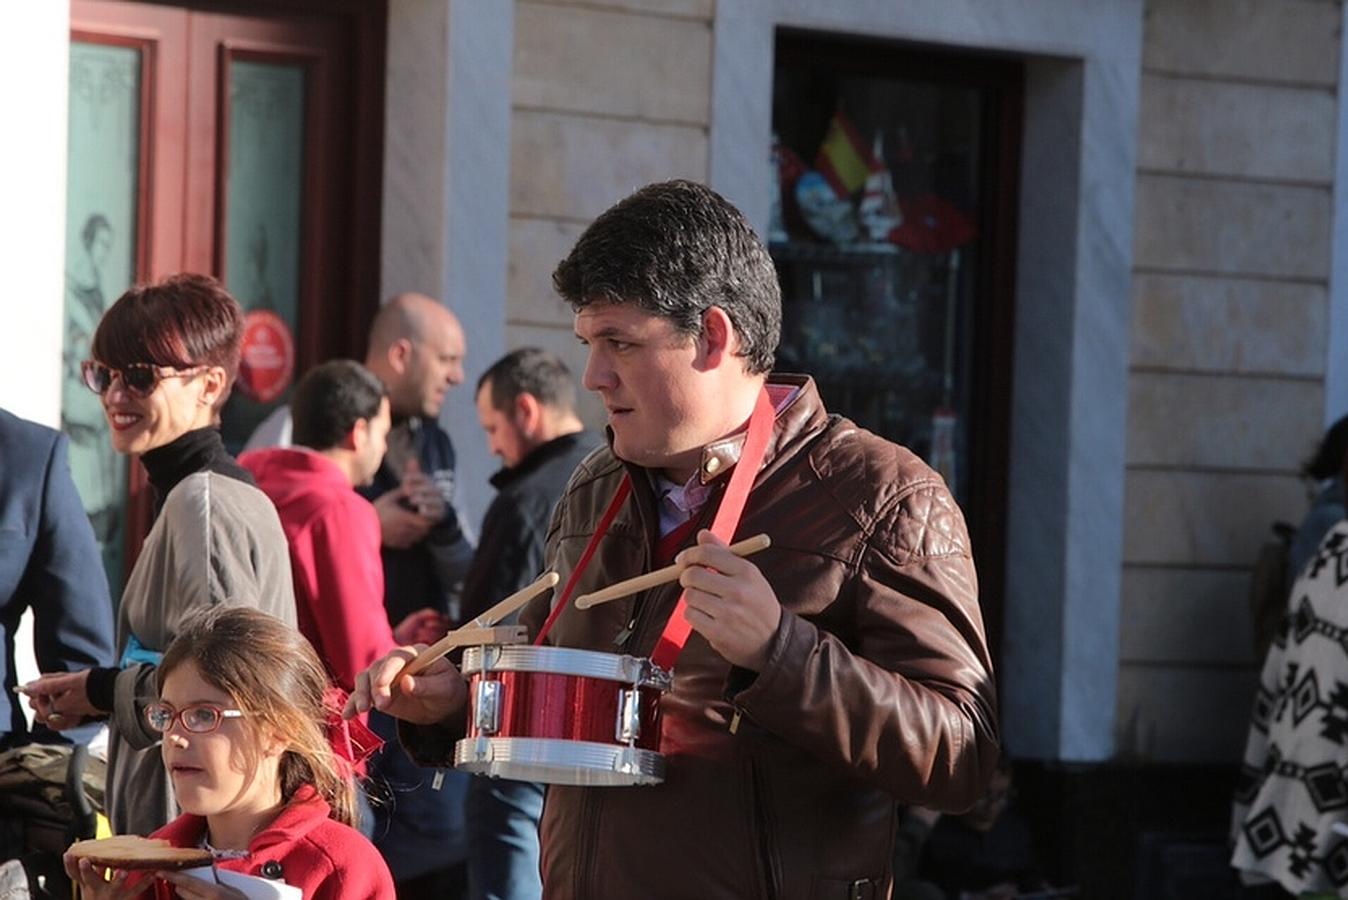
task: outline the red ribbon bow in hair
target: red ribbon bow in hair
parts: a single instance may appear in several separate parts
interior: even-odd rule
[[[347,764],[357,774],[363,774],[365,761],[383,746],[384,741],[359,719],[346,720],[342,714],[348,695],[339,687],[332,685],[324,694],[325,720],[327,738],[336,756]]]

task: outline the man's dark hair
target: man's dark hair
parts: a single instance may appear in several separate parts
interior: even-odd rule
[[[521,394],[530,393],[544,406],[559,412],[574,412],[576,391],[572,373],[559,356],[536,347],[525,347],[508,353],[489,367],[478,380],[476,390],[478,394],[490,382],[492,406],[501,412],[510,409]]]
[[[328,450],[338,445],[360,419],[372,419],[378,414],[383,398],[388,395],[382,382],[361,364],[353,360],[341,359],[326,362],[312,368],[300,381],[291,400],[294,444],[317,450]]]
[[[1326,432],[1317,448],[1315,455],[1303,465],[1302,472],[1305,476],[1318,480],[1324,480],[1342,474],[1348,462],[1348,415],[1336,421]]]
[[[775,269],[768,252],[741,212],[712,190],[695,182],[676,180],[646,186],[604,212],[586,230],[553,274],[554,289],[577,311],[593,303],[632,303],[644,310],[669,319],[681,333],[700,335],[705,311],[714,305],[726,311],[742,344],[741,354],[751,375],[771,371],[781,328],[781,297]]]

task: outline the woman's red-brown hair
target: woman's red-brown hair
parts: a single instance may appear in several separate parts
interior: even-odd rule
[[[349,767],[337,758],[328,739],[325,694],[330,681],[313,647],[298,630],[252,607],[215,606],[188,618],[167,650],[155,673],[160,692],[168,676],[184,663],[192,663],[203,680],[229,695],[246,716],[241,721],[260,742],[280,735],[288,745],[278,767],[282,799],[289,802],[300,787],[311,784],[331,808],[331,818],[355,827],[357,821],[356,788]]]
[[[114,368],[143,363],[182,369],[203,365],[222,368],[227,374],[227,386],[232,384],[238,370],[243,329],[243,311],[238,303],[215,278],[197,274],[177,274],[155,283],[132,286],[104,314],[94,334],[90,353],[96,360]]]

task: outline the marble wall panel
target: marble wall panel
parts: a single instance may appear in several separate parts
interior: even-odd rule
[[[583,0],[582,4],[574,0],[527,0],[531,3],[554,6],[576,6],[599,7],[667,17],[680,17],[710,20],[716,0]],[[516,5],[523,6],[524,2]]]
[[[1266,378],[1163,372],[1134,372],[1130,380],[1127,452],[1128,464],[1229,469],[1254,469],[1294,473],[1320,435],[1319,418],[1324,392],[1318,380]]]
[[[1220,82],[1205,79],[1143,74],[1141,90],[1138,159],[1140,168],[1220,175],[1328,183],[1333,179],[1335,136],[1336,99],[1331,88]]]
[[[707,175],[707,139],[705,129],[700,128],[517,110],[512,119],[510,213],[586,222],[643,185],[676,177],[705,181]]]
[[[1249,567],[1256,561],[1260,545],[1269,538],[1272,521],[1298,522],[1307,508],[1306,490],[1296,475],[1182,470],[1133,469],[1128,470],[1125,482],[1124,563],[1146,564]]]
[[[1331,197],[1328,188],[1223,181],[1141,173],[1137,178],[1134,257],[1136,267],[1219,274],[1226,273],[1322,280],[1328,276],[1330,264]]]
[[[1143,47],[1143,67],[1171,72],[1239,79],[1335,86],[1339,69],[1340,4],[1318,0],[1149,0],[1146,6]]]
[[[1120,662],[1173,663],[1216,663],[1256,665],[1248,603],[1249,572],[1235,569],[1181,569],[1166,567],[1127,566],[1123,569],[1120,644]]]
[[[1133,281],[1132,365],[1181,369],[1280,374],[1317,377],[1324,375],[1327,336],[1328,294],[1324,285],[1214,277],[1138,273]]]
[[[523,3],[517,7],[514,53],[514,105],[558,111],[573,111],[706,125],[709,118],[711,66],[711,30],[708,23],[566,6]]]
[[[556,266],[569,252],[584,229],[582,224],[557,220],[514,217],[510,220],[509,243],[507,318],[513,324],[531,324],[572,329],[572,314],[570,308],[553,290],[551,276]]]

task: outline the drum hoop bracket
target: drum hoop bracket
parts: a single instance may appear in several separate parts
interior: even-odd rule
[[[641,734],[641,694],[635,685],[632,689],[620,689],[618,697],[617,719],[615,727],[615,739],[619,742],[633,746]]]
[[[479,732],[483,734],[494,734],[499,730],[500,714],[501,685],[499,681],[479,678],[475,686],[475,695],[473,707],[474,723]]]

